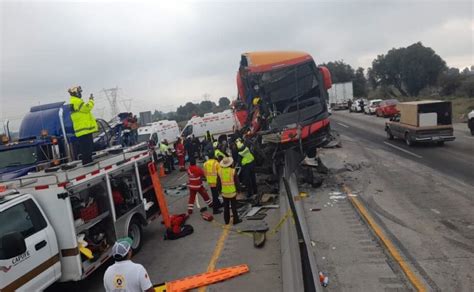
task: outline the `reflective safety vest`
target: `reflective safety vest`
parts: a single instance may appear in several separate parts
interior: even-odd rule
[[[71,118],[73,125],[74,132],[76,137],[80,137],[88,134],[93,133],[98,131],[98,126],[96,120],[92,114],[92,110],[94,106],[94,102],[91,98],[87,103],[80,98],[73,96],[70,97],[71,111]]]
[[[163,154],[167,154],[168,150],[169,150],[168,145],[164,144],[165,143],[160,143],[160,152]]]
[[[252,153],[250,151],[248,147],[245,147],[244,150],[240,151],[239,154],[241,157],[242,155],[241,165],[243,166],[248,164],[254,161],[254,157]]]
[[[223,153],[220,149],[215,149],[214,154],[214,155],[217,159],[222,158],[223,158],[227,157],[227,155]]]
[[[188,188],[192,190],[197,190],[201,189],[202,186],[203,188],[202,181],[202,180],[200,176],[196,176],[191,170],[191,166],[187,171],[188,177]]]
[[[232,198],[236,196],[236,190],[234,178],[235,173],[235,169],[228,167],[224,168],[220,167],[218,171],[218,174],[220,178],[222,187],[221,192],[222,196],[226,198]]]
[[[219,163],[216,159],[211,158],[204,163],[204,170],[207,181],[210,187],[216,187],[217,183],[218,168],[219,169],[220,168]]]

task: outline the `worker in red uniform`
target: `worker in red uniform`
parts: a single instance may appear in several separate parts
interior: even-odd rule
[[[196,195],[198,192],[204,200],[207,205],[212,208],[212,201],[203,185],[202,180],[205,176],[204,172],[201,168],[197,166],[195,158],[190,158],[190,165],[187,171],[188,177],[188,186],[190,193],[188,204],[188,214],[192,214]]]
[[[179,170],[181,171],[185,171],[185,150],[184,145],[181,138],[178,138],[178,140],[176,146],[176,152],[178,160]]]

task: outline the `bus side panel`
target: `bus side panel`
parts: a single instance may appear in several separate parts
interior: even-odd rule
[[[62,275],[60,281],[76,281],[81,279],[82,272],[80,260],[80,256],[75,231],[73,214],[69,195],[64,199],[59,199],[57,195],[68,192],[62,188],[50,188],[48,189],[34,192],[34,196],[45,212],[56,233],[59,248],[59,252],[61,264],[61,271]]]

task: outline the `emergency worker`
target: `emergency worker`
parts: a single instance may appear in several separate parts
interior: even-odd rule
[[[230,208],[232,209],[233,219],[233,223],[234,225],[238,224],[242,222],[239,218],[237,207],[237,199],[236,201],[237,191],[236,184],[238,184],[238,178],[235,170],[232,166],[234,160],[230,157],[224,157],[220,163],[220,167],[218,170],[218,175],[221,182],[221,193],[223,198],[224,204],[224,218],[225,224],[230,224]]]
[[[75,86],[67,90],[70,95],[71,113],[71,118],[75,135],[77,138],[77,156],[80,156],[83,165],[89,164],[93,161],[92,157],[93,149],[93,133],[98,132],[98,126],[95,118],[92,113],[92,109],[94,108],[94,98],[92,93],[87,103],[82,100],[82,90],[80,86]]]
[[[224,158],[228,156],[225,152],[222,151],[218,141],[217,143],[217,141],[213,143],[214,151],[214,155],[217,160],[220,161]]]
[[[203,167],[207,182],[211,190],[212,197],[213,201],[213,214],[218,214],[222,212],[218,209],[222,207],[219,198],[218,178],[217,174],[219,167],[219,162],[215,158],[213,153],[210,153],[208,160],[204,163]]]
[[[178,139],[176,143],[176,147],[175,147],[178,160],[178,164],[180,172],[181,171],[185,171],[185,149],[181,138],[179,136]]]
[[[206,176],[200,167],[196,165],[196,161],[193,157],[190,160],[190,165],[187,171],[188,177],[188,187],[190,194],[188,202],[188,213],[189,215],[193,213],[194,204],[197,192],[199,193],[209,207],[212,207],[213,203],[208,194],[202,183],[202,179]]]
[[[240,163],[242,171],[242,178],[243,182],[247,189],[247,197],[250,198],[255,194],[258,193],[256,180],[255,169],[255,159],[249,148],[239,139],[236,142],[238,153],[241,158]]]
[[[146,270],[141,264],[137,264],[131,261],[132,251],[131,244],[132,246],[132,239],[128,237],[124,238],[118,239],[112,248],[112,255],[115,261],[115,263],[107,268],[103,279],[105,290],[109,292],[127,291],[128,292],[153,292],[154,290],[153,286]]]
[[[174,168],[173,158],[166,139],[164,139],[160,144],[160,151],[164,157],[164,165],[166,169],[167,173],[170,173]]]

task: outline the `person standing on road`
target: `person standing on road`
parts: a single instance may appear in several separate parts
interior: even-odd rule
[[[216,141],[213,144],[214,151],[214,155],[217,160],[220,161],[224,158],[228,156],[223,149],[223,145]]]
[[[232,168],[233,160],[231,157],[224,157],[220,163],[220,167],[218,171],[218,175],[220,179],[222,188],[221,192],[224,202],[224,218],[225,224],[230,224],[230,208],[232,209],[233,219],[233,223],[234,225],[238,224],[242,222],[239,218],[237,207],[237,202],[236,198],[237,194],[236,184],[238,184],[238,178],[236,172],[234,168]]]
[[[202,183],[202,179],[206,176],[200,167],[196,165],[196,159],[190,157],[190,165],[187,171],[188,177],[188,186],[190,194],[188,202],[188,213],[189,215],[193,213],[194,204],[196,197],[197,193],[199,193],[209,207],[213,207],[213,203],[208,194]]]
[[[185,171],[185,149],[181,138],[179,137],[176,144],[176,154],[177,154],[179,170],[181,171]]]
[[[207,182],[211,190],[213,202],[213,214],[217,214],[221,213],[220,208],[222,207],[219,198],[219,190],[218,185],[217,174],[219,167],[219,162],[215,158],[212,152],[211,152],[208,159],[203,166]]]
[[[92,113],[92,109],[94,108],[94,98],[92,93],[87,103],[82,100],[82,90],[80,86],[76,86],[67,90],[70,95],[71,113],[71,118],[75,135],[77,138],[77,156],[80,156],[83,165],[85,165],[93,162],[92,156],[93,150],[93,133],[98,132],[98,126],[95,118]]]
[[[153,292],[154,290],[153,286],[146,270],[141,264],[136,264],[131,261],[132,251],[131,247],[132,243],[132,239],[127,237],[127,238],[118,239],[112,248],[112,255],[115,261],[114,264],[107,268],[103,279],[105,290],[108,292],[120,292],[124,291],[129,292]]]
[[[242,171],[242,176],[243,182],[247,189],[247,198],[251,198],[253,195],[258,193],[256,180],[255,167],[255,159],[249,148],[248,148],[240,139],[236,141],[236,145],[238,150],[238,153],[241,158],[241,162],[240,163]]]

